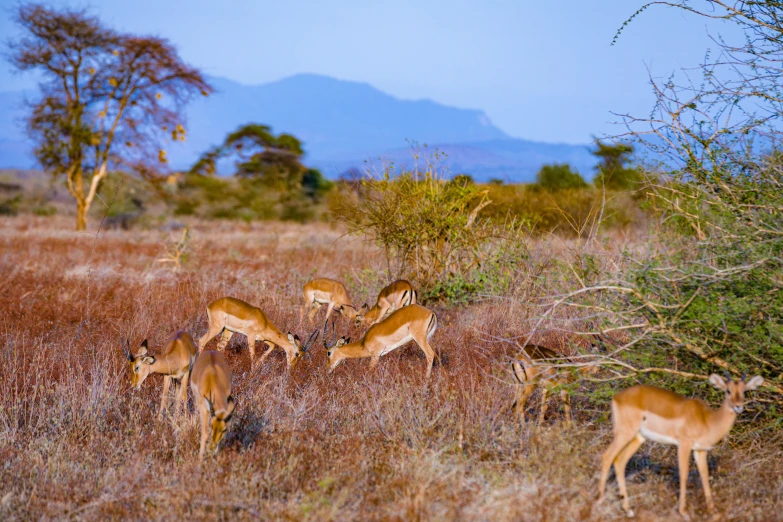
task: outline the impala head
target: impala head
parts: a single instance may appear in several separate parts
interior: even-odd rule
[[[329,367],[328,365],[329,372],[334,370],[344,358],[340,356],[339,348],[350,342],[350,338],[342,337],[336,340],[335,326],[333,320],[333,339],[331,344],[328,343],[327,338],[327,322],[324,323],[323,345],[327,352],[328,361]]]
[[[729,374],[725,373],[726,379],[716,374],[710,375],[709,380],[712,385],[726,393],[725,402],[737,415],[743,411],[745,399],[744,395],[745,391],[753,390],[762,385],[764,381],[762,377],[757,375],[745,383],[745,375],[743,375],[741,380],[733,380]]]
[[[210,426],[209,449],[214,452],[224,436],[228,428],[228,424],[232,418],[235,408],[235,402],[233,396],[229,395],[226,408],[216,411],[212,402],[209,398],[205,397],[208,411],[210,417],[209,421]]]
[[[298,362],[309,349],[315,341],[319,333],[318,329],[315,329],[304,344],[302,344],[299,337],[289,332],[287,335],[289,341],[294,349],[293,354],[289,362],[291,369]]]
[[[367,312],[370,308],[368,304],[364,303],[361,308],[357,312],[354,318],[355,324],[357,327],[361,326],[365,319]]]
[[[147,355],[148,349],[148,341],[145,338],[135,356],[131,353],[130,346],[127,340],[123,346],[123,350],[127,358],[131,374],[131,383],[132,387],[138,389],[149,374],[152,366],[155,362],[155,357],[151,355]]]

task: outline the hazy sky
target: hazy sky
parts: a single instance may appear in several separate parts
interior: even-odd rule
[[[356,0],[228,0],[128,0],[52,1],[47,5],[87,7],[117,29],[167,37],[178,46],[183,58],[211,75],[226,77],[247,84],[263,83],[298,73],[318,73],[343,79],[366,82],[394,96],[409,99],[428,98],[447,105],[484,110],[495,124],[513,136],[537,141],[588,142],[592,135],[621,132],[611,112],[648,114],[652,104],[647,69],[660,78],[679,68],[696,66],[712,44],[707,31],[726,33],[727,27],[670,9],[651,8],[629,26],[613,48],[609,43],[622,22],[645,2],[634,0]],[[0,35],[13,38],[18,31],[9,18],[17,1],[1,0]],[[30,84],[30,80],[10,74],[7,64],[0,67],[0,91]]]

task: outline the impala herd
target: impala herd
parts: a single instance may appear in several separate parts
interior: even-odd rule
[[[201,422],[199,458],[203,458],[207,447],[214,453],[227,430],[236,406],[232,393],[232,373],[222,351],[235,332],[247,336],[252,368],[255,361],[255,343],[261,340],[266,346],[261,362],[278,346],[285,351],[288,370],[292,369],[314,343],[321,330],[316,328],[303,345],[298,335],[285,334],[273,324],[261,309],[233,297],[222,297],[207,306],[208,330],[196,345],[188,332],[176,331],[158,356],[150,354],[146,338],[134,356],[127,341],[122,347],[128,361],[132,387],[138,389],[152,372],[164,376],[163,391],[158,416],[162,416],[171,381],[179,385],[176,413],[186,408],[188,381]],[[646,440],[677,446],[680,477],[679,513],[687,521],[686,490],[690,455],[692,451],[701,478],[708,512],[714,512],[706,453],[730,431],[745,402],[745,392],[763,385],[763,377],[732,379],[727,372],[725,378],[713,373],[708,382],[726,394],[722,406],[715,411],[701,400],[687,398],[667,390],[647,385],[633,386],[616,394],[611,403],[614,440],[602,456],[598,502],[603,500],[610,467],[614,467],[623,507],[629,517],[635,516],[628,501],[624,466]],[[427,360],[426,377],[430,376],[436,353],[428,342],[438,327],[437,315],[417,302],[417,292],[407,280],[394,281],[381,291],[374,306],[353,307],[344,285],[336,280],[321,278],[309,282],[303,286],[304,303],[300,313],[300,324],[306,312],[311,325],[322,304],[327,306],[323,327],[323,344],[327,354],[329,373],[348,358],[371,358],[371,368],[378,364],[380,357],[413,340],[423,352]],[[512,361],[512,374],[518,382],[513,408],[524,424],[526,403],[537,387],[543,388],[539,422],[543,421],[547,408],[547,393],[554,388],[560,388],[567,423],[571,422],[570,396],[564,386],[599,369],[599,365],[590,363],[579,365],[546,347],[527,343]],[[352,342],[349,338],[336,336],[333,323],[333,340],[327,341],[327,321],[335,311],[356,325],[368,327],[362,339]],[[217,351],[203,351],[206,344],[220,333]],[[558,371],[563,361],[576,370],[569,372]]]

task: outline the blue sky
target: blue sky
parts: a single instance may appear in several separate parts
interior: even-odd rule
[[[586,143],[594,136],[621,133],[612,112],[648,115],[653,100],[648,82],[648,70],[659,78],[683,67],[695,67],[712,44],[708,33],[725,32],[730,28],[670,9],[652,7],[628,27],[614,47],[609,44],[621,23],[645,2],[634,0],[471,0],[321,1],[217,0],[94,0],[90,2],[53,0],[47,5],[87,7],[118,30],[165,36],[177,45],[183,58],[208,73],[251,85],[271,81],[298,73],[315,73],[368,83],[394,96],[409,99],[429,98],[443,104],[484,110],[495,124],[514,137],[551,142]],[[6,64],[0,66],[0,91],[29,86],[32,80],[11,74]],[[9,19],[16,1],[1,0],[0,34],[12,38],[18,31]]]

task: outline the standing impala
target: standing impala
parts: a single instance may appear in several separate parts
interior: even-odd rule
[[[703,488],[708,510],[712,514],[714,507],[709,481],[709,472],[707,462],[707,452],[731,430],[738,414],[743,410],[745,400],[744,393],[763,385],[763,377],[756,376],[746,383],[744,377],[736,382],[726,373],[726,380],[714,373],[708,378],[712,385],[725,392],[725,399],[721,407],[714,411],[704,401],[684,397],[667,390],[647,385],[637,385],[623,391],[614,396],[611,406],[614,434],[614,440],[604,454],[602,460],[598,502],[603,500],[610,467],[614,464],[619,490],[623,497],[622,506],[630,518],[634,514],[629,505],[625,480],[625,469],[627,462],[646,440],[678,446],[678,458],[680,481],[679,512],[684,519],[690,520],[686,510],[686,492],[690,455],[693,451]]]
[[[370,326],[383,320],[386,316],[403,307],[417,303],[417,293],[409,281],[403,280],[397,280],[382,289],[374,306],[365,312],[360,312],[356,317],[356,323],[364,323]],[[367,309],[366,303],[361,310]]]
[[[205,351],[200,354],[196,360],[192,370],[191,387],[196,407],[200,413],[201,423],[201,432],[199,458],[203,458],[208,439],[210,452],[216,450],[226,431],[235,409],[235,402],[231,394],[231,385],[232,373],[224,356],[217,351]]]
[[[301,345],[299,337],[290,333],[284,335],[267,317],[262,310],[236,298],[224,297],[209,304],[207,308],[207,314],[209,322],[209,328],[207,332],[199,341],[199,349],[203,349],[206,344],[219,333],[223,332],[218,345],[219,352],[223,350],[235,332],[247,336],[252,368],[255,357],[255,341],[261,341],[267,345],[267,349],[262,356],[259,362],[263,362],[277,344],[285,351],[289,370],[300,360],[302,356],[313,343],[318,334],[317,328],[305,344]]]
[[[142,342],[140,348],[135,355],[130,352],[130,347],[128,341],[123,348],[131,374],[131,383],[134,388],[139,389],[146,378],[152,373],[158,373],[164,375],[163,391],[158,416],[161,416],[165,406],[168,390],[172,380],[179,384],[179,401],[176,406],[175,413],[179,411],[180,406],[184,406],[187,399],[187,387],[190,370],[197,353],[197,349],[191,335],[184,331],[178,331],[168,342],[159,356],[148,355],[148,343],[146,339]]]
[[[427,358],[427,366],[426,377],[430,376],[435,353],[429,344],[429,339],[437,329],[437,319],[434,313],[421,305],[410,305],[396,311],[382,321],[370,327],[363,338],[356,342],[350,344],[350,338],[341,337],[330,346],[326,339],[326,323],[324,327],[324,346],[327,350],[330,372],[344,360],[350,358],[371,358],[371,367],[375,367],[381,356],[388,353],[412,340],[416,342]]]
[[[300,311],[300,324],[302,321],[305,309],[309,304],[308,315],[308,321],[312,324],[315,315],[323,304],[328,304],[325,318],[325,322],[327,322],[333,311],[337,311],[345,317],[352,321],[357,319],[358,310],[350,304],[350,299],[343,284],[337,281],[326,278],[319,278],[306,283],[303,288],[304,305]]]
[[[528,400],[538,386],[542,386],[541,405],[538,424],[542,424],[548,407],[547,396],[550,389],[558,385],[568,384],[578,377],[578,374],[595,373],[598,369],[598,365],[588,365],[581,367],[575,372],[561,371],[565,368],[557,368],[558,361],[564,361],[564,357],[550,349],[533,344],[527,344],[512,362],[512,371],[519,384],[513,406],[521,422],[525,423],[525,407]],[[560,393],[564,406],[567,424],[571,424],[571,414],[570,395],[566,389],[561,389]]]

